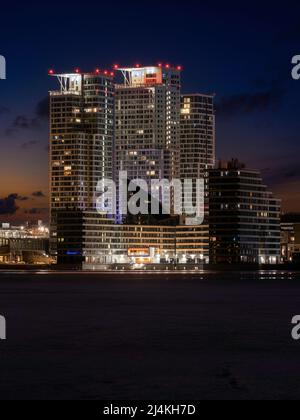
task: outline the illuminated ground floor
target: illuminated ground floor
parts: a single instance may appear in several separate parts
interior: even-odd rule
[[[280,239],[273,238],[253,244],[253,241],[243,245],[243,249],[238,243],[226,243],[226,248],[223,242],[217,241],[214,237],[210,237],[209,226],[205,224],[196,226],[176,225],[146,225],[142,224],[128,225],[118,225],[113,221],[93,212],[63,211],[56,215],[55,225],[51,231],[51,250],[56,257],[59,265],[63,266],[67,265],[86,270],[198,270],[207,264],[242,264],[275,265],[280,263]]]
[[[97,213],[60,213],[57,219],[56,229],[50,241],[56,245],[57,260],[59,264],[75,264],[85,269],[125,268],[164,267],[171,268],[177,265],[187,265],[200,266],[209,262],[209,232],[208,225],[192,226],[115,225],[111,220],[101,218]]]

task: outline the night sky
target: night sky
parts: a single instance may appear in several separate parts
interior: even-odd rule
[[[283,201],[284,211],[300,211],[300,167],[299,162],[300,144],[298,136],[300,132],[300,83],[291,79],[291,58],[300,52],[300,4],[292,1],[270,3],[266,1],[236,2],[168,1],[106,1],[71,2],[54,0],[48,3],[29,1],[22,7],[19,2],[10,1],[1,4],[0,54],[5,56],[7,61],[7,81],[0,81],[0,176],[0,222],[39,219],[48,220],[48,138],[47,97],[48,91],[56,88],[56,82],[47,75],[49,67],[62,72],[79,67],[84,71],[93,71],[96,67],[109,68],[115,63],[122,65],[168,63],[183,65],[183,92],[215,93],[217,106],[217,156],[222,159],[239,158],[251,167],[261,169],[266,182]]]

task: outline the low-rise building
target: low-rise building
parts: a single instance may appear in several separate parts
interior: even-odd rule
[[[116,225],[113,220],[104,218],[95,212],[77,212],[72,213],[68,212],[59,214],[57,227],[58,263],[64,265],[70,264],[79,268],[90,269],[117,268],[118,265],[134,267],[144,266],[144,267],[173,265],[171,266],[191,265],[198,266],[209,262],[209,230],[207,225],[194,226],[160,225],[146,225],[142,224],[132,225]]]
[[[264,184],[259,171],[249,169],[235,159],[230,162],[220,163],[218,168],[211,170],[209,175],[210,225],[210,263],[215,264],[238,264],[242,263],[255,264],[276,264],[280,262],[280,225],[281,201],[273,196]]]
[[[287,263],[296,262],[300,262],[300,214],[284,214],[281,219],[281,254],[282,262]]]
[[[49,229],[40,222],[35,226],[13,226],[4,222],[0,228],[0,263],[28,263],[32,264],[37,263],[50,263],[49,254]]]

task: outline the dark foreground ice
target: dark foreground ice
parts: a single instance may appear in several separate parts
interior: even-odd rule
[[[121,275],[40,273],[0,273],[0,314],[5,316],[7,321],[7,341],[0,341],[0,399],[63,399],[122,400],[163,399],[173,400],[234,399],[300,399],[300,343],[291,339],[291,318],[300,312],[300,274],[216,273],[176,275],[126,274]]]

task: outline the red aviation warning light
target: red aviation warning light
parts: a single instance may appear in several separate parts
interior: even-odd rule
[[[112,71],[110,74],[111,77],[114,77],[115,75],[114,71],[113,73]]]
[[[114,70],[118,70],[119,69],[119,65],[117,64],[116,64],[113,66]]]
[[[170,69],[170,64],[166,64],[165,68],[166,66],[166,69]]]
[[[100,69],[98,67],[95,71],[96,74],[100,74]]]
[[[182,66],[180,65],[178,65],[176,69],[179,71],[182,71]]]
[[[162,68],[160,67],[162,67],[162,63],[158,63],[158,67]]]
[[[54,70],[52,69],[51,68],[48,72],[49,75],[54,75]]]
[[[137,65],[134,67],[139,68],[142,66],[140,64],[135,64]]]
[[[80,69],[78,68],[76,68],[75,71],[76,74],[79,74],[80,73]]]

